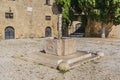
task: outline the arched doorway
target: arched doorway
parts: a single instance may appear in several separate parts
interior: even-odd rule
[[[46,27],[45,32],[45,37],[51,37],[51,34],[52,32],[50,27]]]
[[[5,39],[14,39],[15,33],[14,35],[15,31],[14,28],[10,26],[9,26],[5,28]]]
[[[75,33],[85,33],[85,28],[84,25],[83,27],[81,23],[77,23],[75,26]]]
[[[81,27],[81,23],[77,23],[75,26],[75,31],[76,31]]]

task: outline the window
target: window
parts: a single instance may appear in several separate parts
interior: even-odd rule
[[[9,19],[13,19],[13,13],[9,12],[6,12],[5,14],[5,18]]]
[[[51,20],[51,16],[45,16],[46,21],[47,20]]]
[[[46,0],[46,5],[50,5],[50,0]]]

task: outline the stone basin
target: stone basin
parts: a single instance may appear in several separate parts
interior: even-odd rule
[[[59,56],[64,56],[72,54],[76,52],[76,40],[73,38],[65,38],[61,39],[47,39],[46,42],[45,51],[47,54],[51,54]]]

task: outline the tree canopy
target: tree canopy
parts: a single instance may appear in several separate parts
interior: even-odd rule
[[[77,13],[81,15],[83,12],[84,14],[87,18],[88,18],[92,20],[95,20],[100,21],[106,24],[109,22],[113,22],[115,24],[120,24],[120,0],[56,0],[57,5],[59,5],[61,7],[63,16],[63,22],[66,23],[70,23],[72,19],[72,16],[76,13]]]

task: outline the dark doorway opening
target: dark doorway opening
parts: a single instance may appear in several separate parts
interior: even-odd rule
[[[9,26],[5,28],[5,39],[14,39],[15,35],[15,31],[13,27]]]
[[[50,27],[46,27],[45,32],[45,37],[51,37],[52,36],[52,32]]]

